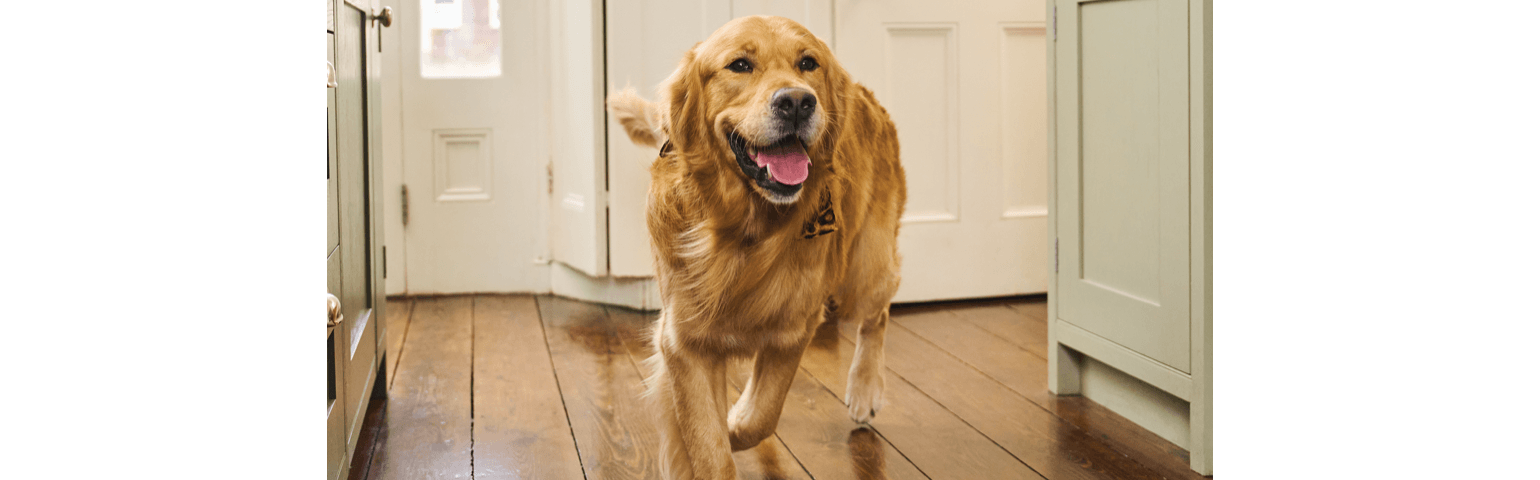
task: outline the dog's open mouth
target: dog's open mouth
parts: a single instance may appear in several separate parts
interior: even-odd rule
[[[796,135],[789,135],[773,144],[766,146],[757,146],[751,145],[735,132],[728,132],[727,137],[728,143],[734,152],[740,168],[761,187],[787,201],[794,200],[802,185],[808,177],[810,162],[805,146]]]

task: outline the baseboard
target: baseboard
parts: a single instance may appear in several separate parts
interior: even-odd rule
[[[1087,355],[1080,355],[1081,395],[1113,411],[1157,435],[1185,449],[1190,449],[1190,403]]]
[[[661,299],[655,279],[651,277],[621,278],[611,277],[591,277],[564,264],[555,261],[551,266],[551,286],[553,294],[578,300],[625,307],[647,311],[657,311],[661,306]]]

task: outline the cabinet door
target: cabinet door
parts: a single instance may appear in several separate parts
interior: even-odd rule
[[[374,288],[370,246],[370,156],[368,152],[367,87],[365,83],[365,60],[367,52],[368,13],[344,1],[337,9],[337,187],[340,246],[337,253],[342,261],[342,307],[345,320],[341,334],[346,335],[346,351],[336,353],[345,356],[347,368],[345,373],[346,401],[343,405],[343,421],[348,429],[348,451],[353,451],[362,412],[368,405],[368,390],[374,369],[374,295],[369,294]]]
[[[1190,346],[1188,6],[1186,0],[1133,0],[1057,1],[1056,70],[1058,285],[1058,318],[1185,373],[1190,373]]]
[[[377,97],[371,97],[371,80],[379,77],[371,74],[371,63],[378,58],[375,45],[370,40],[378,26],[367,9],[343,0],[337,4],[336,27],[333,43],[337,85],[334,91],[335,151],[334,160],[337,191],[338,244],[334,269],[344,316],[342,324],[337,326],[342,391],[339,396],[347,442],[343,462],[352,456],[378,366],[379,272],[375,250],[377,235],[373,220],[378,214],[378,168],[373,159],[379,140],[371,127],[377,125]],[[340,473],[346,475],[345,463]]]

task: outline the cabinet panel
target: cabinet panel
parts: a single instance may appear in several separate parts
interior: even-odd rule
[[[1057,143],[1059,168],[1057,172],[1059,263],[1059,318],[1182,372],[1190,374],[1189,147],[1186,2],[1178,0],[1117,0],[1076,4],[1058,11]]]
[[[372,317],[373,310],[369,310],[366,317],[357,322],[362,326],[358,341],[352,347],[348,360],[346,372],[346,418],[349,435],[348,440],[350,444],[356,441],[368,402],[376,371],[376,349],[377,345],[375,332],[379,322]]]

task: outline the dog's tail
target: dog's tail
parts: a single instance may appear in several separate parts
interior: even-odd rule
[[[631,140],[639,146],[656,148],[667,140],[662,124],[662,119],[657,105],[638,96],[634,88],[628,86],[609,95],[606,101],[606,107],[623,128]]]

